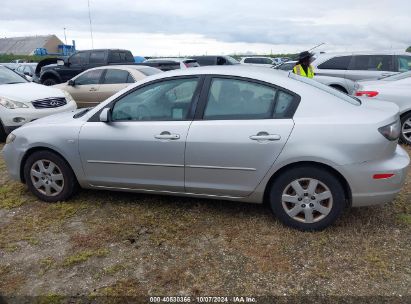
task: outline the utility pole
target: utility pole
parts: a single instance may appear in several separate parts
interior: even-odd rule
[[[66,29],[64,26],[63,30],[64,28],[64,34],[65,44],[67,45],[66,31]]]
[[[93,37],[92,24],[91,16],[90,5],[90,0],[88,0],[88,11],[89,19],[90,29],[91,41],[92,49],[94,49]]]

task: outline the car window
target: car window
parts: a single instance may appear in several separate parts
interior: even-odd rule
[[[400,72],[404,72],[411,71],[411,56],[397,56],[398,67],[398,71]]]
[[[186,78],[182,79],[177,79],[162,81],[147,85],[128,94],[115,103],[112,113],[112,117],[113,121],[175,121],[187,119],[189,111],[198,82],[198,78]]]
[[[393,56],[389,55],[354,55],[348,70],[354,70],[375,71],[394,71],[393,62]]]
[[[20,66],[16,68],[17,73],[18,72],[23,73],[23,71],[24,67],[22,66]]]
[[[86,52],[79,52],[81,53],[77,53],[71,56],[69,60],[70,64],[75,65],[84,65],[88,63],[88,53]]]
[[[105,62],[105,52],[103,51],[94,51],[90,53],[89,63],[92,64],[104,64]]]
[[[116,84],[127,83],[128,81],[129,72],[124,70],[116,69],[107,69],[104,77],[103,84]]]
[[[103,69],[97,69],[95,70],[91,70],[86,72],[75,79],[75,84],[78,85],[88,85],[99,84]]]
[[[258,62],[257,58],[246,58],[244,61],[244,63],[258,63]]]
[[[317,81],[306,77],[302,77],[293,73],[289,73],[289,77],[291,78],[307,84],[322,90],[323,91],[335,96],[344,101],[356,106],[360,106],[361,105],[361,101],[357,98],[356,97],[352,97],[346,94],[327,85],[321,83]]]
[[[196,60],[186,60],[183,62],[184,64],[187,68],[194,67],[198,67],[200,66]]]
[[[283,92],[277,96],[277,89],[264,85],[244,80],[217,78],[213,78],[211,85],[203,118],[207,120],[222,120],[245,119],[256,119],[283,118],[287,116],[294,99],[293,95]]]
[[[351,60],[352,56],[339,56],[330,59],[319,65],[318,66],[319,69],[326,69],[343,70],[347,70]]]
[[[0,85],[7,84],[20,83],[24,83],[28,81],[22,77],[18,74],[14,72],[7,68],[3,67],[0,66]]]
[[[214,57],[195,57],[196,61],[202,66],[215,65],[216,63],[216,58]]]

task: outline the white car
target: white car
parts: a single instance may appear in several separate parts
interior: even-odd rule
[[[411,71],[383,78],[379,80],[357,82],[355,95],[361,98],[375,100],[389,101],[398,105],[400,109],[401,121],[401,142],[411,145]]]
[[[319,75],[315,75],[313,79],[319,82],[338,90],[344,93],[352,95],[354,93],[355,87],[355,82],[349,79],[338,77],[325,76]],[[297,62],[298,61],[287,61],[272,68],[279,70],[286,71],[292,71]],[[314,72],[315,74],[315,69]]]
[[[255,57],[243,57],[240,61],[241,64],[246,64],[251,65],[262,66],[271,67],[280,63],[278,59],[277,58],[265,57],[259,57],[253,56]]]
[[[172,62],[180,65],[180,69],[185,69],[194,67],[198,67],[200,66],[196,60],[195,59],[187,58],[155,58],[151,59],[148,59],[143,62],[143,64],[146,63],[159,63],[163,62],[167,63]]]
[[[45,86],[29,82],[18,74],[5,67],[0,66],[0,141],[4,141],[6,137],[10,132],[26,123],[52,114],[75,110],[77,106],[70,94],[58,89]]]

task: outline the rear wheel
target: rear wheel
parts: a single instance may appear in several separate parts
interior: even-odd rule
[[[0,142],[5,142],[7,135],[7,134],[4,128],[2,123],[0,121]]]
[[[29,156],[24,166],[24,175],[27,186],[32,193],[42,200],[48,202],[54,202],[68,200],[78,189],[78,183],[72,170],[65,160],[58,155],[50,151],[38,151]]]
[[[307,231],[321,230],[331,225],[341,214],[345,205],[345,197],[343,187],[337,178],[331,173],[324,169],[306,166],[308,167],[296,167],[285,172],[275,180],[270,193],[270,203],[272,210],[281,222],[288,226],[302,230]]]
[[[402,143],[409,145],[411,145],[411,112],[409,113],[408,113],[401,118],[401,132],[400,139]]]

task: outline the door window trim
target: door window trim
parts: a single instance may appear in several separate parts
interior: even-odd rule
[[[182,120],[177,121],[192,121],[195,115],[201,92],[204,85],[204,81],[205,75],[185,75],[183,76],[176,76],[165,78],[153,80],[138,86],[126,92],[119,96],[104,107],[97,111],[93,116],[89,118],[88,122],[100,122],[100,117],[99,119],[100,114],[104,109],[109,108],[112,112],[116,103],[120,100],[127,95],[131,94],[136,91],[150,85],[167,81],[175,80],[188,79],[197,79],[198,81],[197,86],[194,92],[191,102],[190,108],[186,118]],[[130,121],[128,120],[123,122],[129,122],[142,123],[153,122],[156,120],[148,121]],[[168,120],[174,122],[176,120]],[[115,121],[117,122],[121,122],[123,121]],[[164,120],[161,121],[164,122]]]
[[[280,118],[268,117],[270,118],[250,118],[228,119],[229,120],[264,120],[273,119],[277,120],[282,119],[292,119],[296,111],[301,100],[301,96],[292,91],[282,87],[264,81],[238,76],[213,74],[211,75],[206,75],[195,114],[194,116],[194,120],[214,121],[219,120],[225,120],[223,119],[204,119],[204,115],[208,100],[211,88],[213,78],[220,79],[224,79],[244,81],[266,86],[276,90],[275,97],[275,102],[271,105],[272,111],[276,108],[275,107],[280,90],[294,97],[292,104],[287,112],[286,117]]]

